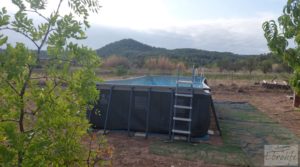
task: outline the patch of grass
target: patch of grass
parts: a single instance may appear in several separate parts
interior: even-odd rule
[[[248,73],[222,73],[218,72],[220,73],[206,73],[205,76],[207,78],[210,80],[213,79],[223,79],[240,80],[253,80],[257,81],[264,80],[270,80],[274,79],[281,80],[288,80],[288,79],[290,76],[290,74],[286,73],[267,73],[269,74],[257,73],[250,74]]]
[[[245,122],[249,122],[268,123],[277,123],[271,119],[264,113],[260,112],[256,112],[257,110],[255,107],[247,103],[230,103],[230,105],[216,105],[216,110],[222,111],[222,119],[240,121]]]
[[[253,106],[247,103],[240,103],[220,102],[215,105],[221,117],[220,124],[222,131],[223,145],[219,146],[215,145],[200,143],[202,144],[192,144],[184,142],[165,143],[161,141],[155,142],[149,148],[151,153],[164,156],[170,156],[175,158],[179,158],[196,161],[199,160],[212,164],[220,164],[232,166],[263,166],[264,149],[264,145],[275,144],[300,144],[299,139],[292,133],[290,131],[271,119],[264,113],[260,112]]]
[[[240,147],[235,145],[228,145],[216,146],[208,144],[192,144],[178,141],[173,143],[155,142],[149,148],[151,153],[164,156],[170,156],[178,158],[182,158],[188,160],[201,160],[208,163],[222,164],[231,165],[246,166],[250,164],[246,156]]]

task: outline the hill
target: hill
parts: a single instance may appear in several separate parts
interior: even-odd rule
[[[98,55],[102,57],[106,57],[111,55],[126,56],[129,60],[134,62],[138,64],[145,59],[150,57],[165,56],[170,58],[174,60],[183,61],[189,64],[198,64],[200,65],[211,64],[217,61],[225,59],[229,59],[234,61],[244,56],[228,52],[224,52],[208,51],[204,50],[187,48],[177,49],[168,49],[155,47],[147,45],[132,39],[122,39],[124,40],[117,41],[109,44],[101,48],[96,50]]]

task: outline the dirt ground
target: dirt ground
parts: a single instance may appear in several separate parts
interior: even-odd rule
[[[151,154],[149,151],[149,145],[153,142],[157,141],[162,139],[154,137],[147,139],[142,138],[144,137],[129,137],[125,134],[119,134],[115,133],[113,134],[109,134],[109,142],[112,143],[115,149],[113,160],[113,166],[132,167],[143,167],[141,166],[148,167],[148,166],[155,167],[159,167],[163,166],[174,167],[203,166],[212,167],[225,167],[222,165],[213,165],[205,164],[201,161],[191,161],[180,159],[176,159],[172,157],[162,156]],[[215,139],[218,140],[220,139]]]
[[[287,96],[293,95],[291,91],[281,90],[271,90],[263,88],[259,85],[254,85],[254,83],[245,82],[233,83],[227,83],[214,81],[209,85],[212,89],[212,93],[214,101],[223,101],[246,102],[251,104],[261,111],[265,113],[275,121],[287,128],[299,137],[300,137],[300,111],[296,111],[292,106],[293,100],[289,99]],[[222,167],[225,165],[218,165],[208,164],[201,161],[191,161],[164,156],[154,155],[149,152],[149,146],[151,143],[162,139],[155,137],[151,137],[147,140],[141,137],[129,137],[125,134],[116,133],[112,133],[108,135],[109,142],[114,146],[113,166],[167,166],[171,167],[184,166],[197,166],[218,167]],[[222,139],[219,137],[212,137],[209,142],[214,145],[222,144]]]
[[[227,84],[221,84],[217,82],[212,82],[215,84],[211,85],[213,99],[219,101],[247,102],[251,104],[261,111],[265,113],[275,121],[279,123],[290,130],[300,138],[300,109],[295,109],[293,106],[293,100],[288,97],[293,95],[292,91],[290,90],[267,89],[253,83],[249,83]]]

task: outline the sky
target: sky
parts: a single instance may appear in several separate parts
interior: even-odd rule
[[[262,22],[272,19],[276,19],[281,15],[283,7],[287,0],[125,0],[98,0],[102,7],[98,14],[91,14],[89,19],[92,27],[87,31],[88,39],[80,42],[91,47],[97,49],[111,42],[117,41],[126,38],[131,38],[146,44],[157,47],[162,47],[170,49],[179,48],[193,48],[214,51],[218,51],[231,52],[241,54],[260,54],[268,52],[266,41],[263,35]],[[16,9],[10,2],[10,0],[1,0],[0,7],[6,6],[10,13],[14,13]],[[25,40],[14,33],[8,32],[4,32],[9,36],[10,42]],[[58,0],[48,0],[48,6],[50,10],[44,12],[49,13],[54,7]],[[36,16],[32,16],[34,20],[38,20]]]

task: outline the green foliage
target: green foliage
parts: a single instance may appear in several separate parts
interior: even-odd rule
[[[283,14],[278,18],[278,25],[274,20],[268,21],[263,24],[264,35],[268,42],[268,46],[273,53],[281,58],[288,63],[288,65],[292,68],[294,72],[294,76],[291,81],[293,87],[297,94],[300,94],[300,90],[298,82],[299,78],[300,70],[300,51],[299,47],[300,43],[300,28],[299,30],[300,23],[300,19],[299,15],[300,11],[300,1],[296,0],[288,0],[288,1],[283,10]],[[296,46],[293,48],[288,48],[289,44],[288,40],[294,40]]]
[[[251,57],[247,58],[244,62],[244,67],[251,75],[252,71],[254,71],[256,69],[257,65],[257,63],[254,57]]]
[[[219,71],[222,72],[224,70],[228,70],[230,65],[231,60],[227,59],[223,59],[218,61],[217,62],[217,66],[219,67]]]
[[[6,44],[7,37],[0,33],[0,45],[6,45],[6,49],[0,53],[0,162],[0,166],[83,166],[87,164],[89,150],[82,145],[82,140],[86,136],[88,127],[90,126],[86,118],[86,110],[91,104],[97,100],[99,93],[96,89],[95,82],[98,80],[93,70],[99,66],[100,60],[94,51],[87,47],[78,45],[70,42],[73,39],[78,40],[86,38],[84,29],[89,27],[87,20],[89,11],[97,12],[99,8],[98,0],[69,0],[69,5],[74,12],[64,15],[60,14],[60,8],[64,0],[58,1],[57,9],[47,17],[40,13],[47,8],[47,0],[13,0],[12,2],[19,8],[18,12],[12,17],[8,15],[4,7],[0,12],[0,30],[10,30],[20,34],[30,40],[36,47],[35,51],[28,50],[24,44],[18,43],[14,46],[10,44]],[[40,61],[40,59],[45,53],[40,50],[47,45],[47,53],[49,60],[40,73],[35,74],[35,70]],[[35,23],[27,14],[33,12],[39,16],[45,20],[41,23]],[[75,61],[80,68],[73,69],[70,68]],[[44,81],[45,85],[39,85],[40,81]]]
[[[126,75],[128,72],[128,68],[127,68],[123,66],[117,66],[115,69],[115,74],[119,76]]]
[[[272,62],[268,60],[264,60],[266,61],[262,61],[259,65],[260,70],[265,74],[272,71]]]

